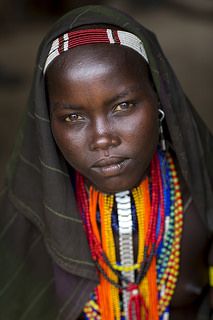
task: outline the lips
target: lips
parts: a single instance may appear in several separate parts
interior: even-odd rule
[[[94,163],[92,167],[92,170],[107,177],[114,176],[121,174],[128,164],[130,160],[129,158],[115,157],[106,157],[108,158],[103,158]]]

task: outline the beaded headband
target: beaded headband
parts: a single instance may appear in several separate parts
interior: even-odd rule
[[[90,29],[73,31],[65,33],[57,38],[53,41],[45,64],[43,73],[45,74],[47,68],[50,63],[58,56],[62,53],[72,48],[83,45],[90,44],[102,43],[117,44],[129,47],[138,52],[146,61],[148,64],[148,59],[144,47],[143,42],[135,35],[131,33],[124,31],[108,29],[100,28],[102,29]]]

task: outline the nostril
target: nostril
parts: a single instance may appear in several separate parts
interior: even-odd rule
[[[91,147],[91,150],[98,150],[98,149],[102,150],[106,150],[112,147],[119,145],[120,141],[119,137],[116,137],[110,134],[106,134],[97,137],[93,140],[90,147]]]

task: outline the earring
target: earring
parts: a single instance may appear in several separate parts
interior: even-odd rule
[[[162,109],[158,109],[159,115],[159,120],[160,124],[159,129],[160,141],[161,147],[163,151],[166,151],[166,142],[164,137],[163,128],[162,122],[165,117],[165,114],[163,110]]]

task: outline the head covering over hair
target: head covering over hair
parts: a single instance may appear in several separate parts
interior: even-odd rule
[[[203,223],[207,226],[210,238],[213,231],[213,215],[212,178],[213,146],[211,135],[186,97],[168,62],[165,57],[153,33],[149,31],[127,15],[113,8],[102,6],[87,6],[73,10],[60,19],[52,28],[43,41],[38,53],[28,107],[13,156],[8,167],[8,173],[5,187],[1,194],[0,236],[1,240],[1,261],[5,257],[4,262],[0,264],[1,289],[0,309],[4,319],[64,319],[75,319],[88,297],[88,293],[93,289],[97,282],[97,276],[90,254],[83,227],[76,205],[70,177],[70,173],[66,162],[57,147],[52,135],[48,108],[46,99],[45,80],[43,73],[44,66],[53,40],[62,34],[75,28],[86,25],[95,24],[114,25],[134,34],[142,40],[149,60],[150,69],[159,99],[163,107],[173,148],[181,171]],[[61,303],[61,309],[54,301]],[[56,297],[58,292],[61,301]]]

